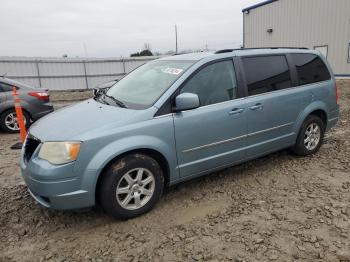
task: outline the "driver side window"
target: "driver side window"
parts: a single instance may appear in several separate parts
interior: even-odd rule
[[[227,60],[208,65],[195,74],[184,86],[181,90],[181,93],[193,93],[198,95],[200,102],[200,106],[204,106],[214,104],[231,100],[236,98],[237,86],[236,78],[232,60]]]

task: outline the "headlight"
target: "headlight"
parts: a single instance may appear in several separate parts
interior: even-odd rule
[[[44,142],[40,150],[39,154],[39,158],[46,160],[51,163],[57,165],[68,163],[76,160],[78,156],[80,149],[81,142]]]

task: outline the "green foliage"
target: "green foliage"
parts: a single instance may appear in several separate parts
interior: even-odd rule
[[[136,57],[149,56],[153,56],[153,53],[149,50],[143,50],[143,51],[131,54],[130,56],[132,57]]]

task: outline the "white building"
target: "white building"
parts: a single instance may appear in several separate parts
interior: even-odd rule
[[[350,77],[350,0],[270,0],[247,8],[243,10],[243,21],[244,27],[243,32],[243,44],[245,48],[260,47],[306,47],[310,49],[317,49],[325,55],[330,63],[337,77]]]

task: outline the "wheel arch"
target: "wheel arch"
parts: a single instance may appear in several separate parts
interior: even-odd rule
[[[325,125],[325,127],[327,127],[328,117],[326,111],[325,111],[321,109],[318,109],[313,111],[308,115],[313,115],[317,116],[322,120]]]
[[[327,127],[328,121],[328,112],[326,104],[320,101],[319,101],[309,105],[307,108],[305,108],[299,116],[294,126],[294,132],[296,135],[297,136],[299,132],[301,127],[305,120],[309,115],[315,115],[319,117],[324,121],[325,127]]]
[[[164,175],[164,187],[165,187],[169,186],[170,182],[170,167],[168,161],[164,155],[160,152],[157,150],[149,148],[141,147],[143,148],[134,149],[124,152],[115,156],[106,163],[101,170],[98,175],[95,187],[95,202],[99,204],[99,200],[98,197],[101,183],[103,180],[104,175],[106,171],[114,163],[120,159],[128,155],[135,154],[144,154],[151,157],[156,160],[161,167]]]

